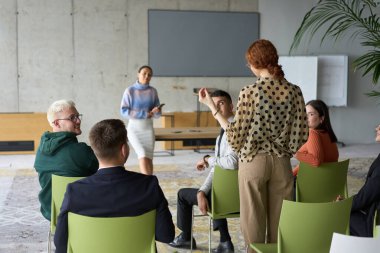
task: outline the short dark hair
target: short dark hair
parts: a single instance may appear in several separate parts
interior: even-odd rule
[[[318,112],[319,116],[320,117],[324,117],[324,119],[320,125],[315,129],[319,130],[323,130],[327,132],[332,142],[337,142],[337,138],[332,128],[330,120],[328,106],[321,100],[312,100],[306,103],[308,104],[305,105],[309,105],[311,106]]]
[[[223,90],[216,90],[210,94],[210,97],[223,97],[227,98],[228,102],[231,103],[232,103],[232,100],[230,94]]]
[[[153,71],[151,67],[148,65],[144,65],[142,66],[138,69],[138,73],[140,73],[141,70],[145,68],[148,68],[151,72],[153,76]]]
[[[118,119],[107,119],[99,122],[94,125],[91,129],[89,134],[89,138],[90,144],[96,156],[101,159],[111,159],[116,157],[122,145],[127,143],[127,131],[124,122]]]

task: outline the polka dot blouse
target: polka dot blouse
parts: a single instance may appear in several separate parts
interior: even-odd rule
[[[285,156],[291,157],[307,140],[308,135],[307,118],[304,101],[301,90],[299,87],[290,83],[285,79],[279,80],[266,77],[267,78],[258,78],[255,84],[244,87],[240,92],[234,122],[231,122],[226,130],[227,138],[230,145],[239,155],[240,162],[250,162],[256,154],[260,153],[276,155],[280,157]]]

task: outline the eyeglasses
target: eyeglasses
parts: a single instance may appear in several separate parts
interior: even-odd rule
[[[81,121],[82,120],[82,116],[84,115],[81,114],[73,114],[71,115],[67,118],[60,119],[56,119],[53,121],[64,120],[69,120],[75,123],[76,122],[79,120]]]

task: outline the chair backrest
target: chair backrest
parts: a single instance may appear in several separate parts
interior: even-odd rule
[[[83,178],[84,177],[67,177],[55,175],[52,175],[52,188],[51,209],[51,223],[50,230],[54,233],[56,228],[58,215],[59,215],[64,196],[68,184],[76,181]]]
[[[347,175],[349,160],[345,160],[338,162],[321,164],[319,167],[314,167],[308,164],[301,162],[299,167],[300,167],[297,177],[296,184],[296,202],[307,202],[312,203],[329,202],[335,200],[338,195],[341,195],[346,198],[348,197],[347,186]]]
[[[110,252],[115,253],[151,253],[155,252],[155,229],[156,209],[139,216],[129,217],[90,217],[72,213],[68,213],[68,253],[81,253],[85,252],[98,253]]]
[[[349,228],[350,211],[352,203],[352,197],[344,200],[336,202],[314,203],[303,203],[284,200],[283,202],[278,231],[278,253],[328,253],[330,248],[333,233],[335,232],[343,234],[348,234]]]
[[[380,239],[376,238],[368,237],[360,237],[338,234],[340,233],[334,233],[333,236],[331,245],[330,249],[330,253],[378,253],[380,250]]]
[[[238,170],[223,169],[215,165],[212,185],[211,196],[212,200],[211,207],[211,214],[214,220],[216,218],[229,217],[238,217],[240,212],[239,190],[238,181]]]

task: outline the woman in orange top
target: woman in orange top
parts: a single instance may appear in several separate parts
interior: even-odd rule
[[[337,145],[337,138],[334,133],[330,121],[328,107],[323,101],[319,100],[310,100],[306,105],[306,109],[308,120],[309,132],[309,136],[307,142],[296,152],[295,156],[298,160],[312,165],[313,166],[318,166],[322,163],[331,162],[337,162],[339,155]],[[296,176],[300,167],[298,166],[293,169],[293,175]]]

